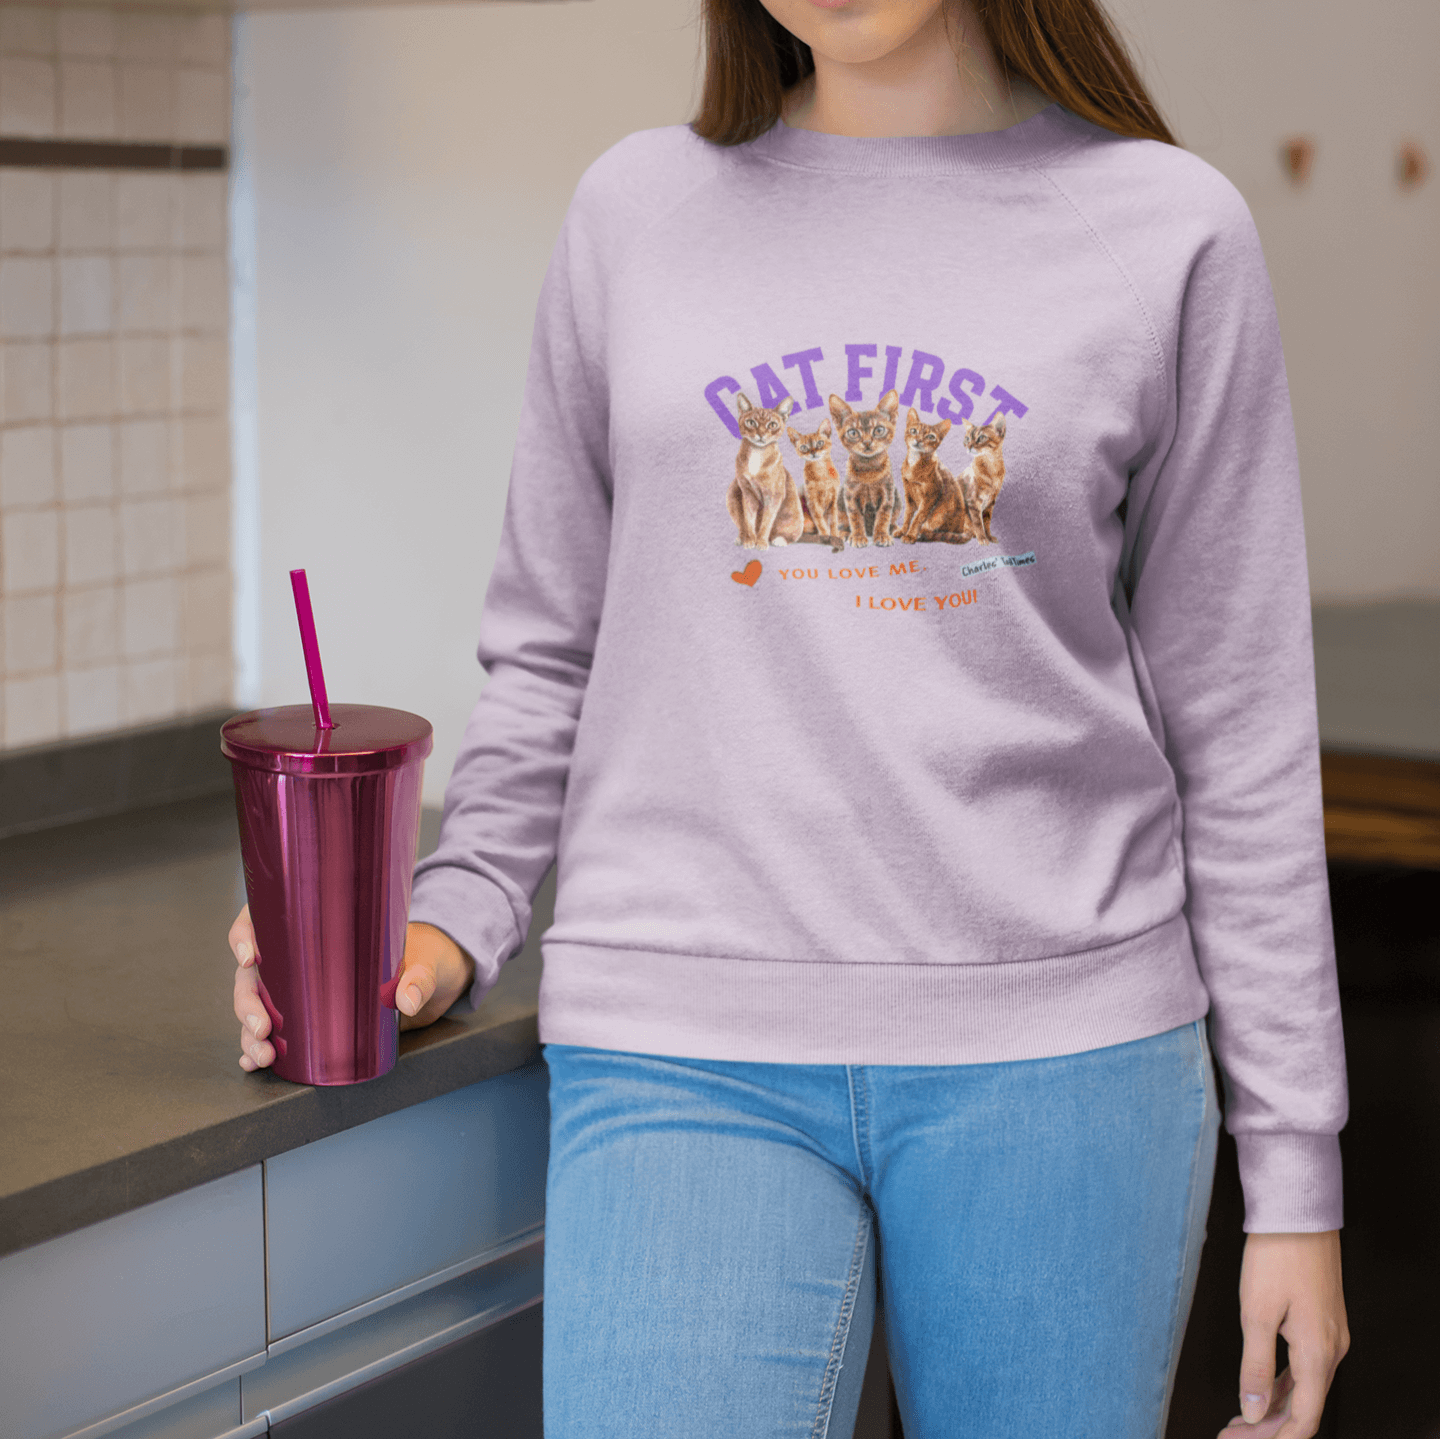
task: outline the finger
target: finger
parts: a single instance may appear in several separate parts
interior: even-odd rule
[[[242,909],[228,932],[227,941],[237,961],[242,967],[252,965],[258,956],[254,933],[247,903]]]
[[[273,1062],[275,1055],[273,1047],[269,1042],[255,1038],[248,1028],[241,1027],[241,1063],[243,1068],[250,1069],[269,1066]],[[246,1059],[251,1060],[250,1064],[245,1064]]]
[[[270,1032],[271,1021],[258,992],[258,975],[253,967],[237,969],[234,986],[234,1014],[251,1039],[263,1039]]]
[[[1318,1430],[1323,1414],[1324,1405],[1334,1366],[1329,1363],[1323,1351],[1298,1345],[1291,1348],[1290,1372],[1294,1374],[1294,1385],[1288,1401],[1289,1420],[1276,1435],[1277,1439],[1312,1439]]]
[[[1221,1433],[1218,1439],[1277,1439],[1290,1416],[1290,1408],[1288,1400],[1293,1385],[1288,1368],[1279,1375],[1273,1386],[1272,1398],[1268,1411],[1260,1420],[1253,1422],[1247,1421],[1242,1414],[1234,1416]]]
[[[1250,1424],[1240,1414],[1232,1418],[1217,1439],[1278,1439],[1279,1434],[1289,1415],[1283,1412],[1265,1418],[1254,1424]]]
[[[437,986],[437,976],[432,965],[414,960],[407,962],[397,987],[396,1004],[402,1015],[414,1017],[419,1015],[434,994]]]
[[[1276,1338],[1281,1316],[1254,1316],[1242,1314],[1243,1349],[1240,1373],[1240,1400],[1242,1417],[1249,1424],[1256,1424],[1270,1412],[1275,1380],[1275,1358]]]

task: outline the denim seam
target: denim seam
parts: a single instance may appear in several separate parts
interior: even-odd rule
[[[850,1102],[852,1137],[857,1163],[857,1170],[862,1192],[868,1192],[871,1179],[870,1166],[868,1160],[869,1140],[868,1088],[863,1066],[846,1065],[846,1073]]]
[[[845,1351],[848,1346],[851,1324],[867,1247],[868,1227],[865,1207],[862,1200],[850,1267],[836,1324],[810,1439],[827,1439],[834,1398]]]
[[[1156,1439],[1164,1439],[1179,1357],[1178,1351],[1182,1318],[1180,1311],[1190,1265],[1194,1227],[1194,1210],[1197,1197],[1200,1157],[1204,1147],[1207,1117],[1210,1104],[1210,1090],[1205,1073],[1206,1041],[1199,1028],[1205,1023],[1203,1017],[1192,1024],[1197,1039],[1196,1072],[1200,1084],[1201,1118],[1193,1151],[1191,1169],[1184,1212],[1185,1240],[1176,1282],[1168,1334],[1167,1369]]]

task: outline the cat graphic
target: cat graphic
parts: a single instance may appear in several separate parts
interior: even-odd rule
[[[985,426],[977,426],[968,421],[964,422],[963,439],[965,446],[974,453],[974,458],[959,478],[965,493],[971,528],[981,544],[995,543],[991,522],[995,502],[1004,480],[1005,466],[1002,449],[1006,428],[1006,418],[1003,413]]]
[[[836,553],[844,547],[848,524],[843,505],[839,501],[842,486],[831,453],[832,426],[828,417],[823,417],[817,431],[807,434],[787,426],[787,435],[803,462],[804,490],[802,502],[805,512],[804,532],[799,542],[829,544]]]
[[[796,483],[781,459],[779,443],[784,418],[794,406],[794,399],[788,395],[774,408],[754,407],[742,392],[736,396],[741,442],[735,465],[735,474],[727,493],[727,509],[739,532],[736,543],[746,548],[764,549],[796,542],[802,534],[804,519]]]
[[[896,488],[888,449],[895,432],[899,401],[897,391],[892,389],[880,398],[876,409],[856,411],[835,393],[829,396],[829,410],[838,428],[841,440],[848,452],[847,477],[842,493],[848,517],[851,544],[861,548],[868,544],[867,533],[877,546],[889,546],[892,541],[892,522],[898,522]]]
[[[938,449],[951,428],[951,421],[945,418],[933,423],[924,422],[913,407],[907,411],[906,453],[901,472],[907,519],[899,538],[904,543],[939,540],[962,544],[972,538],[964,493],[958,481],[938,458]]]

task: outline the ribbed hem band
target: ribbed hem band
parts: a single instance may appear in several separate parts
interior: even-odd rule
[[[1182,914],[1139,936],[1092,951],[1034,960],[975,964],[878,964],[780,961],[693,956],[545,941],[538,1024],[542,1041],[643,1053],[755,1062],[890,1064],[990,1063],[1075,1053],[1147,1037],[1202,1017],[1210,1007]]]

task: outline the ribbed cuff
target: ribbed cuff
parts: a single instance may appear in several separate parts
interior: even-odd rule
[[[452,1006],[452,1010],[474,1010],[497,979],[501,966],[524,944],[511,905],[500,888],[482,876],[460,866],[437,865],[415,875],[408,921],[430,924],[444,932],[475,960],[475,978],[467,992]]]
[[[1243,1228],[1248,1233],[1319,1232],[1342,1227],[1342,1167],[1338,1135],[1326,1133],[1282,1132],[1274,1133],[1242,1133],[1235,1136],[1246,1211]]]

